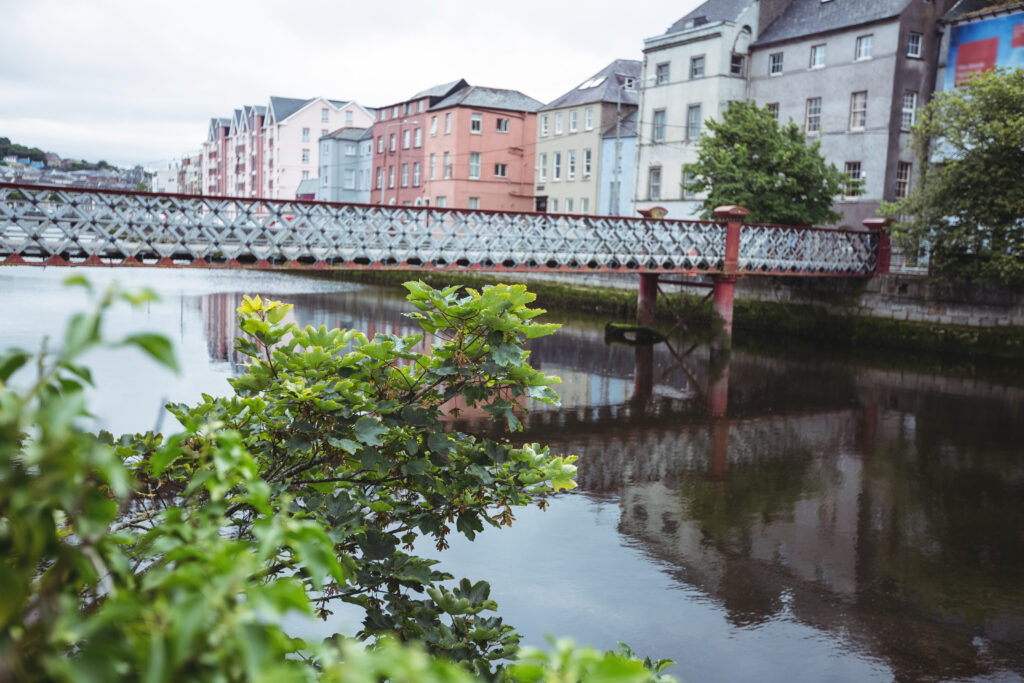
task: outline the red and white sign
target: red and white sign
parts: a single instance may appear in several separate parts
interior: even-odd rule
[[[956,60],[954,85],[959,86],[965,80],[971,76],[982,72],[994,70],[996,63],[999,44],[999,37],[993,37],[986,39],[964,43],[959,46]],[[1014,35],[1015,41],[1017,33],[1015,26]]]

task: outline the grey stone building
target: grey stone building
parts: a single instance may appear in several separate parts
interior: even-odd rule
[[[820,140],[822,154],[852,179],[862,181],[862,195],[845,194],[834,207],[844,215],[837,225],[859,226],[864,218],[876,217],[881,200],[892,201],[904,195],[910,187],[917,161],[908,130],[933,91],[940,43],[937,23],[951,0],[792,0],[775,21],[763,29],[750,48],[749,99],[772,108],[783,122],[791,119],[800,124],[809,140]]]
[[[370,203],[372,157],[372,128],[344,127],[320,138],[319,175],[316,199],[320,201],[351,203]]]

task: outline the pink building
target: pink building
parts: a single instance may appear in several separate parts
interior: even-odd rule
[[[377,109],[372,131],[373,141],[373,179],[370,201],[377,204],[421,206],[429,195],[425,194],[424,181],[424,140],[427,130],[427,110],[454,93],[469,87],[464,79],[436,86],[418,93],[409,99]]]
[[[441,207],[518,211],[533,211],[534,150],[536,139],[536,111],[544,104],[514,90],[472,86],[458,90],[433,106],[426,112],[428,127],[424,143],[425,166],[424,171],[423,204]]]

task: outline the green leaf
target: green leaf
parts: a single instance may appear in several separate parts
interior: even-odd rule
[[[126,336],[121,343],[125,345],[134,345],[149,355],[158,362],[180,375],[180,369],[176,359],[173,345],[169,339],[162,335],[150,333],[141,333]]]
[[[364,416],[358,419],[354,426],[355,435],[359,441],[369,446],[379,446],[384,445],[381,436],[387,433],[388,429],[378,420],[372,417]]]
[[[32,358],[31,354],[18,349],[12,349],[5,352],[0,358],[0,382],[6,382],[16,371],[22,367]]]

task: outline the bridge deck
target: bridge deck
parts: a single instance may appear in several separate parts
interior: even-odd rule
[[[714,274],[723,272],[726,224],[706,221],[527,213],[159,194],[0,183],[0,264],[75,265],[129,265],[291,268],[482,269],[486,270]],[[747,223],[742,229],[738,264],[740,275],[873,276],[878,258],[879,233],[863,230],[837,230]]]

